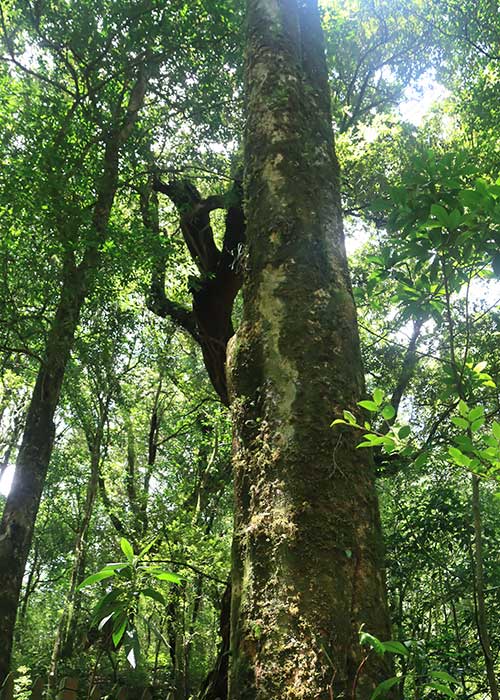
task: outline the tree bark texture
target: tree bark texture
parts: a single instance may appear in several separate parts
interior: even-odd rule
[[[389,638],[380,523],[372,462],[368,452],[356,450],[357,436],[330,428],[333,418],[347,408],[358,414],[357,401],[363,396],[364,384],[356,317],[344,247],[337,160],[334,153],[324,47],[317,4],[314,0],[247,0],[245,191],[248,248],[244,284],[244,319],[229,347],[230,387],[234,420],[235,512],[232,609],[231,662],[229,693],[230,700],[330,700],[337,697],[367,700],[378,683],[392,674],[383,661],[371,655],[357,679],[357,671],[365,655],[357,640],[360,626],[383,640]]]
[[[86,276],[74,265],[74,261],[68,260],[65,265],[64,276],[59,304],[48,338],[44,362],[39,371],[27,415],[24,433],[17,458],[14,479],[4,510],[0,529],[0,685],[8,674],[17,609],[24,571],[32,540],[35,522],[54,441],[54,416],[57,406],[66,366],[73,343],[74,336],[86,291]]]
[[[499,700],[499,689],[495,667],[495,656],[492,651],[487,618],[485,595],[483,549],[483,532],[480,497],[479,477],[472,475],[472,500],[474,543],[473,549],[474,555],[474,574],[476,606],[476,619],[479,639],[483,654],[491,700]]]
[[[58,675],[58,665],[67,644],[72,648],[72,640],[67,639],[74,631],[74,618],[76,598],[78,594],[77,587],[83,574],[86,551],[86,537],[93,513],[98,487],[99,470],[101,458],[101,445],[103,436],[104,424],[104,419],[97,428],[93,442],[89,444],[90,452],[90,473],[86,491],[85,500],[82,517],[76,535],[74,550],[74,556],[66,602],[57,626],[56,635],[52,652],[48,678],[48,690],[49,698],[56,694]]]
[[[225,195],[213,195],[203,200],[195,186],[187,181],[175,181],[166,184],[157,179],[154,184],[154,189],[168,196],[179,211],[181,229],[186,246],[199,271],[199,275],[191,286],[192,311],[168,299],[165,294],[165,259],[158,258],[153,274],[149,304],[149,308],[161,317],[169,317],[179,326],[191,334],[200,346],[205,366],[213,386],[225,406],[229,403],[226,379],[226,346],[234,331],[231,317],[234,301],[241,287],[242,277],[238,257],[245,238],[245,220],[242,207],[241,183],[237,180]],[[143,220],[146,226],[160,235],[157,200],[153,195],[142,200]],[[216,246],[210,220],[210,212],[221,208],[226,209],[225,231],[222,250]]]

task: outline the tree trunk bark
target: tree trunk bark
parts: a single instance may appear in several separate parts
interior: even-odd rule
[[[75,602],[77,594],[77,587],[84,568],[84,562],[86,550],[86,536],[91,520],[98,487],[99,470],[101,457],[101,446],[104,423],[98,426],[91,449],[91,469],[86,492],[83,516],[79,526],[75,542],[73,567],[71,573],[69,588],[64,609],[59,621],[53,648],[48,678],[48,696],[52,697],[55,693],[57,688],[57,672],[59,661],[62,655],[73,626]]]
[[[483,542],[482,531],[482,522],[480,502],[479,477],[472,475],[472,502],[474,537],[474,571],[476,606],[477,628],[484,659],[488,684],[492,700],[499,700],[499,688],[496,674],[494,657],[492,652],[487,620],[484,586]]]
[[[246,267],[243,322],[229,348],[230,382],[234,416],[235,530],[233,550],[232,651],[229,691],[230,700],[329,700],[333,697],[368,699],[376,685],[392,673],[373,653],[356,680],[357,670],[365,655],[358,642],[359,625],[382,639],[389,637],[380,524],[372,461],[368,452],[356,450],[356,436],[331,429],[331,421],[345,407],[360,415],[356,404],[365,391],[355,311],[344,248],[337,162],[333,150],[329,94],[321,26],[316,0],[247,0],[247,11],[245,184],[248,254]]]
[[[0,650],[0,686],[9,670],[17,608],[25,566],[31,544],[36,517],[53,446],[55,429],[53,419],[58,402],[66,365],[68,360],[87,287],[86,275],[75,265],[73,256],[67,256],[59,305],[48,337],[44,362],[39,371],[27,415],[24,432],[16,463],[16,468],[12,487],[6,503],[0,528]]]
[[[82,307],[100,263],[100,247],[106,240],[109,220],[118,184],[120,148],[130,135],[143,103],[146,86],[144,67],[139,65],[137,78],[131,90],[127,105],[117,104],[117,122],[106,135],[101,174],[96,185],[97,194],[92,215],[92,235],[87,244],[81,261],[77,266],[73,249],[67,250],[63,267],[63,278],[58,307],[48,335],[43,362],[39,370],[28,410],[23,436],[17,459],[13,484],[5,506],[0,527],[0,680],[0,687],[9,671],[17,609],[24,571],[31,544],[37,514],[54,442],[54,418],[68,360],[71,352]]]

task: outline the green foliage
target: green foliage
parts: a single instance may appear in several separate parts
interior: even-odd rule
[[[81,589],[106,579],[113,578],[113,585],[99,601],[93,613],[92,624],[97,626],[99,631],[110,630],[113,644],[116,649],[123,644],[127,660],[133,669],[138,665],[140,653],[140,639],[136,625],[141,613],[141,598],[148,598],[164,607],[167,603],[160,589],[156,588],[156,581],[165,581],[179,585],[183,582],[181,577],[160,567],[145,557],[155,542],[154,540],[136,554],[130,542],[123,536],[120,540],[120,547],[126,557],[127,561],[108,564],[102,569],[86,578],[77,588]],[[162,635],[158,633],[161,640],[168,646]]]
[[[417,672],[415,655],[419,656],[419,662],[422,656],[419,646],[412,641],[408,641],[404,643],[392,640],[383,642],[374,636],[361,630],[359,636],[360,645],[372,649],[376,654],[383,656],[386,652],[405,658],[405,672],[400,675],[391,677],[382,681],[375,689],[371,696],[371,700],[384,697],[396,684],[404,688],[407,681],[414,683],[416,688],[421,692],[427,689],[436,690],[438,694],[453,698],[459,697],[451,686],[458,686],[459,682],[445,671],[433,670],[428,670],[423,677]]]
[[[396,416],[396,410],[390,403],[386,403],[384,393],[381,389],[375,388],[373,395],[373,400],[361,400],[357,405],[373,414],[373,420],[381,419],[382,424],[379,431],[372,430],[372,423],[364,421],[362,426],[353,413],[347,410],[343,411],[344,419],[334,419],[331,425],[347,425],[362,431],[371,431],[363,433],[363,440],[357,444],[358,448],[366,447],[375,448],[380,447],[388,454],[399,452],[406,456],[411,453],[411,446],[406,442],[411,432],[410,426],[393,422]]]

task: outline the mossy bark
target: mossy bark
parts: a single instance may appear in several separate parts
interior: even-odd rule
[[[365,388],[356,319],[344,247],[337,162],[334,154],[324,49],[317,5],[313,0],[247,0],[245,187],[248,249],[244,287],[244,320],[229,348],[229,374],[235,429],[235,521],[232,611],[232,655],[229,694],[230,700],[369,698],[374,687],[391,673],[382,660],[370,659],[357,679],[357,670],[364,655],[358,644],[359,625],[383,639],[389,637],[379,516],[372,464],[368,452],[355,449],[357,436],[330,428],[331,421],[345,407],[354,412]]]

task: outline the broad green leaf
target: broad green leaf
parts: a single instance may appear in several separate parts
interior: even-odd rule
[[[386,651],[406,657],[409,655],[409,651],[405,645],[398,641],[394,640],[390,640],[383,643],[384,647]]]
[[[459,402],[459,411],[461,415],[465,418],[468,418],[469,410],[469,409],[466,403],[461,399]]]
[[[177,584],[181,584],[182,580],[179,576],[173,573],[164,571],[156,572],[153,571],[152,574],[157,580],[164,581],[168,581]]]
[[[474,446],[470,438],[466,435],[458,435],[453,437],[454,441],[462,452],[471,452],[474,450]]]
[[[383,644],[379,639],[372,635],[366,632],[361,632],[359,637],[360,645],[365,646],[370,646],[378,655],[383,655],[385,650]]]
[[[458,449],[453,447],[449,447],[448,450],[449,455],[451,456],[454,462],[460,466],[464,466],[465,467],[469,466],[471,461],[470,458],[465,455]]]
[[[461,684],[455,678],[445,671],[432,671],[428,673],[430,677],[450,683],[458,685]]]
[[[426,688],[431,688],[447,696],[452,698],[456,698],[456,695],[454,691],[446,685],[436,682],[426,683]]]
[[[382,417],[387,420],[391,419],[396,415],[396,411],[392,405],[389,404],[385,406],[384,407],[382,411]]]
[[[435,204],[431,204],[431,213],[440,223],[444,228],[448,227],[449,223],[449,216],[446,210],[441,205]]]
[[[378,405],[373,401],[368,400],[365,400],[358,402],[358,405],[366,409],[371,412],[377,412],[378,410]]]
[[[478,207],[481,203],[482,199],[482,195],[475,190],[464,190],[460,192],[459,197],[463,204],[470,209],[474,209]]]
[[[428,460],[428,453],[425,453],[425,452],[421,454],[416,458],[414,463],[417,468],[420,468],[426,465]]]
[[[495,438],[500,442],[500,424],[496,421],[494,421],[492,425],[492,431]]]
[[[134,558],[134,552],[133,548],[131,544],[126,538],[122,537],[120,540],[120,546],[128,561],[132,562]]]
[[[104,569],[91,575],[82,581],[77,588],[77,590],[80,590],[99,581],[115,576],[115,571],[111,569]]]
[[[373,398],[375,403],[379,406],[383,403],[384,397],[384,393],[380,388],[376,388],[373,393]]]
[[[403,440],[407,438],[410,434],[411,433],[411,429],[409,425],[405,425],[400,428],[398,432],[398,437]]]
[[[476,432],[485,422],[483,417],[482,417],[472,422],[472,423],[470,427],[472,432]]]
[[[127,622],[127,617],[124,613],[117,618],[114,624],[112,636],[113,643],[116,648],[121,640],[126,630],[128,621]]]
[[[478,406],[472,409],[471,409],[468,416],[468,419],[471,423],[480,417],[483,416],[484,412],[484,407],[482,406]]]
[[[486,360],[478,363],[473,367],[473,372],[477,373],[481,373],[486,368],[487,364]]]
[[[457,416],[451,418],[452,423],[458,427],[462,429],[467,430],[469,426],[469,423],[467,419]]]
[[[377,700],[377,698],[383,698],[385,693],[387,692],[403,679],[401,677],[392,677],[385,680],[378,685],[375,689],[371,696],[370,700]]]
[[[162,594],[155,589],[151,587],[147,587],[141,591],[141,594],[150,598],[160,603],[166,607],[166,601]]]

